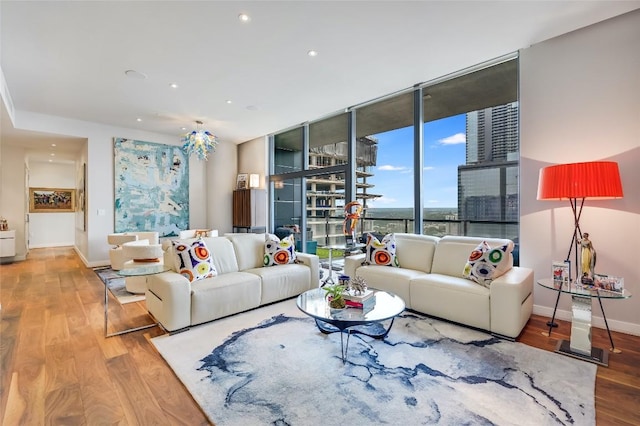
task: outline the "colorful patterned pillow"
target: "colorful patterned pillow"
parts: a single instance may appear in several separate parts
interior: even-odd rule
[[[507,272],[512,266],[511,253],[513,249],[513,242],[494,248],[490,247],[485,240],[472,251],[466,264],[463,270],[463,277],[467,278],[488,288],[493,279],[497,278]]]
[[[396,246],[395,237],[393,233],[384,236],[381,242],[374,236],[372,234],[368,234],[365,250],[365,264],[373,264],[377,265],[399,267],[399,262],[396,253]]]
[[[192,282],[206,278],[217,276],[217,271],[212,261],[210,252],[203,240],[199,239],[190,243],[186,243],[178,241],[172,241],[173,249],[175,257],[175,265],[177,272],[184,276]]]
[[[289,236],[285,237],[281,241],[276,235],[268,235],[265,243],[264,266],[270,266],[288,264],[296,262],[295,245],[294,235],[290,234]]]

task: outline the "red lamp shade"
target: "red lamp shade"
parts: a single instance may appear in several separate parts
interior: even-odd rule
[[[623,192],[617,162],[598,161],[594,162],[588,162],[554,165],[540,169],[537,200],[545,200],[596,198],[623,198]]]

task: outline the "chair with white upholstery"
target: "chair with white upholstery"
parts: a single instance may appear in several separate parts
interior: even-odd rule
[[[109,253],[111,268],[117,271],[122,269],[125,261],[123,254],[122,245],[126,243],[138,240],[138,236],[134,234],[126,233],[116,233],[112,234],[109,234],[107,239],[109,244],[113,246],[110,250]]]
[[[108,243],[113,246],[110,250],[109,254],[110,258],[111,268],[117,271],[122,269],[125,262],[131,259],[130,257],[126,258],[123,254],[122,245],[128,242],[140,240],[148,240],[150,244],[159,244],[159,233],[154,231],[143,231],[137,232],[113,233],[108,235]]]
[[[183,239],[196,238],[200,236],[207,237],[218,237],[218,230],[194,229],[184,230],[179,232],[179,239]]]
[[[158,265],[163,264],[163,254],[162,245],[157,243],[152,244],[147,240],[138,240],[123,244],[122,248],[124,257],[130,259],[124,262],[123,269],[135,268],[143,266]],[[127,276],[125,279],[125,286],[127,291],[131,293],[145,293],[147,289],[147,276]]]

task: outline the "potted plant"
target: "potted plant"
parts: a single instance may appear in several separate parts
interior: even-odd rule
[[[324,287],[322,288],[326,291],[325,298],[329,300],[329,304],[330,308],[338,309],[342,309],[346,307],[345,301],[343,297],[343,293],[346,287],[337,284],[333,285]]]

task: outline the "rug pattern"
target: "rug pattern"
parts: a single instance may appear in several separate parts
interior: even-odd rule
[[[213,422],[217,425],[250,425],[435,424],[515,424],[524,425],[569,424],[590,425],[595,423],[594,392],[596,366],[517,343],[500,340],[487,334],[408,312],[397,318],[390,334],[383,341],[357,335],[351,336],[347,363],[343,365],[340,356],[340,334],[324,335],[319,332],[310,318],[302,317],[288,309],[288,313],[279,313],[229,334],[202,356],[196,355],[207,346],[201,342],[189,361],[183,340],[202,339],[213,344],[217,321],[181,334],[190,338],[174,336],[155,338],[154,343]],[[182,339],[169,343],[172,337]],[[182,352],[177,358],[171,352]],[[221,321],[232,322],[233,317]]]
[[[107,285],[111,293],[118,299],[119,303],[124,304],[145,300],[145,294],[134,294],[127,291],[125,285],[125,278],[119,275],[111,267],[102,267],[100,268],[94,268],[94,272],[96,273],[103,283]]]

